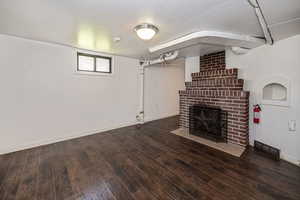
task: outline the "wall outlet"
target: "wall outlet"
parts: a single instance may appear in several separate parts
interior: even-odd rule
[[[294,131],[292,132],[296,131],[296,120],[290,120],[288,124],[289,130],[290,131]]]

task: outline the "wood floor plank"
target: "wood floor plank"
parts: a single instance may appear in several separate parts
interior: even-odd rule
[[[97,148],[97,145],[88,145],[84,150],[89,161],[89,166],[86,171],[86,176],[90,178],[90,184],[94,186],[91,192],[97,197],[101,197],[101,199],[116,199],[116,195],[118,198],[120,191],[118,190],[122,189],[121,193],[122,192],[127,193],[129,199],[133,198],[126,187],[115,173],[113,168],[105,159],[103,155],[102,157],[101,149]],[[90,144],[92,144],[96,141],[92,140]]]
[[[7,174],[10,164],[12,161],[14,157],[9,155],[2,155],[4,156],[0,156],[0,188],[4,179]]]
[[[195,145],[202,146],[199,144],[185,144],[185,142],[179,142],[183,145],[183,148],[179,148],[182,152],[182,153],[191,155],[197,159],[199,154],[202,154],[205,159],[204,162],[216,163],[220,166],[226,166],[226,168],[242,175],[262,185],[269,185],[269,189],[275,192],[279,191],[282,195],[286,193],[285,195],[291,196],[291,195],[295,198],[300,198],[299,193],[295,187],[288,187],[291,185],[298,186],[300,182],[295,181],[291,178],[287,178],[286,176],[282,176],[271,168],[265,169],[264,165],[260,166],[254,163],[249,163],[244,160],[242,161],[231,156],[225,154],[221,156],[223,153],[204,147],[197,148]],[[178,140],[176,140],[176,137],[169,137],[165,134],[151,134],[151,138],[152,137],[158,141],[163,141],[165,145],[174,146],[178,146]],[[168,138],[168,143],[164,142],[164,138]],[[188,143],[191,141],[185,141]],[[279,178],[282,181],[278,181]]]
[[[0,195],[1,193],[0,199],[10,200],[15,199],[20,183],[24,167],[26,164],[27,157],[30,150],[28,151],[23,151],[11,154],[12,155],[9,155],[14,157],[11,163],[10,164],[8,172],[7,170],[7,174],[4,178],[0,189]]]
[[[51,150],[51,146],[44,146],[40,148],[39,164],[38,169],[38,175],[37,196],[37,200],[43,199],[44,200],[51,200],[55,199],[55,187],[54,183],[53,166],[55,160],[54,156],[56,155]]]
[[[20,199],[37,200],[180,200],[278,200],[286,199],[295,200],[300,200],[300,168],[283,161],[275,162],[255,152],[250,147],[241,158],[237,158],[170,133],[170,132],[178,127],[178,116],[147,123],[139,127],[133,126],[117,129],[85,137],[0,156],[0,200]]]
[[[171,149],[166,155],[159,157],[158,161],[164,166],[170,167],[174,172],[174,173],[178,174],[183,177],[188,177],[188,178],[192,177],[192,179],[196,179],[195,177],[203,177],[213,175],[213,179],[218,179],[221,183],[224,182],[224,184],[232,187],[232,189],[238,188],[244,193],[238,196],[246,194],[254,198],[268,199],[270,198],[262,193],[257,194],[252,188],[257,186],[257,184],[243,178],[242,181],[239,176],[233,172],[222,167],[218,167],[212,163],[207,163],[208,159],[202,159],[202,156],[198,156],[197,158],[193,159],[188,158],[187,153],[181,154],[175,153],[175,155]],[[147,139],[148,144],[154,144],[159,147],[159,141],[151,141],[152,139],[147,136],[143,136],[141,137]],[[166,145],[160,145],[165,149],[166,149]],[[200,175],[198,171],[201,171]],[[193,182],[192,180],[188,181]]]
[[[186,191],[190,188],[193,189],[190,184],[186,184],[177,176],[173,174],[169,171],[150,158],[147,157],[140,153],[136,153],[129,155],[129,156],[133,163],[136,163],[137,167],[147,175],[149,181],[148,185],[152,188],[151,189],[155,191],[161,195],[160,197],[164,197],[166,199],[196,199],[192,196]],[[204,195],[201,195],[200,199],[210,199]]]
[[[16,195],[16,200],[23,200],[30,199],[35,200],[37,197],[37,192],[36,188],[37,188],[38,175],[39,155],[40,152],[39,149],[31,149],[28,154],[27,159],[24,165],[24,170],[23,168],[22,173],[20,176],[21,180]]]
[[[212,192],[208,195],[211,196],[213,192],[214,196],[218,196],[219,194],[219,199],[226,197],[226,199],[230,198],[235,199],[227,195],[236,192],[234,187],[227,186],[232,190],[232,192],[223,194],[219,192],[221,190],[215,189],[215,191],[212,187],[208,188],[208,185],[203,185],[206,184],[212,179],[209,175],[213,175],[215,177],[216,172],[212,170],[208,173],[203,173],[203,171],[207,171],[205,168],[201,170],[197,170],[197,169],[181,160],[180,159],[177,153],[175,153],[169,149],[166,148],[166,146],[160,146],[159,143],[154,142],[156,141],[151,141],[151,138],[147,138],[147,136],[142,136],[139,138],[143,138],[148,142],[144,143],[143,142],[143,147],[150,146],[148,145],[153,145],[159,148],[164,147],[161,149],[165,150],[163,154],[157,159],[156,160],[163,166],[167,169],[171,171],[175,174],[179,175],[179,177],[183,177],[185,182],[192,184],[197,187],[201,187],[202,190],[206,192],[211,191]],[[246,198],[246,196],[242,193],[240,193],[239,198],[241,197]],[[194,197],[197,192],[193,191],[193,195]],[[251,196],[247,199],[254,199]],[[196,198],[200,198],[199,196]]]
[[[75,199],[75,197],[78,197],[78,194],[74,193],[72,189],[68,170],[66,164],[66,160],[69,159],[64,148],[63,149],[63,144],[59,143],[53,145],[53,150],[55,154],[55,161],[52,162],[53,166],[52,170],[55,188],[55,198],[56,200],[65,199]]]

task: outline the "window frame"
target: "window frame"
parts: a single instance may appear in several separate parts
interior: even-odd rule
[[[87,53],[77,52],[77,66],[76,71],[80,73],[80,72],[87,73],[104,74],[112,74],[112,57],[107,56],[103,56],[92,54]],[[83,70],[79,69],[79,56],[82,56],[89,57],[93,58],[94,62],[94,66],[93,71],[87,70]],[[96,60],[97,58],[109,60],[109,70],[108,72],[104,71],[99,71],[95,70],[97,69],[97,64]]]

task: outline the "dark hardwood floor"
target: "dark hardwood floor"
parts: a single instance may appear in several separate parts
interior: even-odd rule
[[[281,200],[288,199],[300,200],[300,168],[283,161],[275,162],[256,153],[250,149],[239,159],[169,133],[168,132],[177,128],[178,117],[174,117],[148,123],[138,129],[134,126],[110,131],[90,136],[5,155],[0,157],[0,199],[56,200],[90,199],[99,200],[180,200],[220,199],[229,200],[244,200],[253,199],[264,200],[277,199]]]

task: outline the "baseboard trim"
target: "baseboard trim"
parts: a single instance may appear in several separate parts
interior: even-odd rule
[[[135,122],[130,122],[124,123],[114,126],[102,128],[100,128],[96,130],[92,130],[74,134],[72,134],[62,137],[58,137],[46,140],[37,141],[37,142],[14,146],[9,148],[0,149],[0,155],[8,154],[11,153],[24,150],[29,149],[36,147],[47,145],[59,142],[68,140],[96,134],[107,131],[115,129],[121,128],[138,124],[138,122],[134,121]]]
[[[299,160],[296,158],[292,156],[288,155],[284,153],[281,153],[281,159],[292,164],[296,165],[296,166],[300,167],[300,160]]]
[[[145,118],[145,122],[149,122],[153,121],[167,118],[172,117],[178,116],[179,114],[180,113],[176,113],[174,114],[170,114],[158,117],[148,117],[150,118],[146,117]]]

